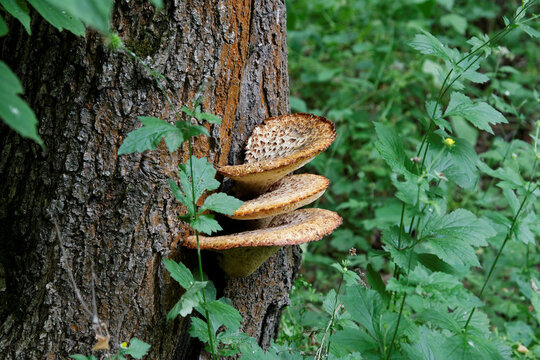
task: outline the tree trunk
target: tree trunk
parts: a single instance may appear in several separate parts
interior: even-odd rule
[[[47,148],[44,152],[35,144],[16,135],[5,126],[0,126],[0,178],[2,182],[0,210],[0,277],[3,268],[6,288],[0,287],[0,353],[4,359],[64,359],[75,353],[90,354],[94,342],[91,321],[76,298],[65,268],[70,267],[86,302],[90,304],[92,268],[96,276],[95,286],[98,315],[108,323],[112,347],[135,336],[152,345],[150,359],[196,359],[200,350],[188,334],[189,322],[181,319],[166,324],[165,315],[181,295],[179,286],[170,278],[162,263],[163,258],[171,258],[195,265],[194,254],[179,245],[188,228],[176,217],[183,212],[168,188],[167,178],[177,178],[177,164],[186,159],[186,152],[178,151],[171,156],[163,144],[155,151],[119,157],[117,151],[127,133],[138,126],[137,116],[154,116],[174,122],[173,111],[147,72],[127,55],[109,50],[98,34],[89,31],[84,39],[57,31],[38,16],[33,16],[31,37],[12,22],[8,36],[0,40],[1,57],[18,75],[25,89],[25,97],[40,121],[39,130]],[[165,75],[170,96],[181,106],[202,92],[204,111],[218,114],[224,120],[220,126],[209,126],[212,138],[196,140],[195,155],[206,156],[217,165],[242,162],[241,151],[254,126],[266,118],[288,112],[288,87],[285,21],[285,4],[279,0],[219,1],[204,0],[167,2],[157,14],[147,1],[117,1],[112,27],[127,46]],[[276,334],[282,309],[288,302],[288,296],[299,262],[299,249],[289,248],[280,251],[248,278],[234,280],[218,277],[210,256],[203,256],[203,263],[220,292],[231,299],[244,318],[243,329],[265,346]],[[61,227],[66,256],[62,257],[54,226],[55,218]]]

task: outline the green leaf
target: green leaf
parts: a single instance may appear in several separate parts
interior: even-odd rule
[[[203,320],[199,318],[193,317],[191,317],[191,324],[190,328],[189,333],[192,337],[197,338],[206,344],[209,342],[209,336],[207,323]]]
[[[168,312],[167,317],[167,321],[175,319],[179,315],[184,317],[192,313],[193,309],[201,304],[203,300],[201,290],[205,288],[208,282],[204,281],[195,281],[186,291],[172,309]]]
[[[409,173],[405,164],[411,162],[407,157],[403,148],[402,140],[394,130],[380,123],[374,123],[374,124],[378,139],[374,145],[382,157],[394,172],[395,171],[401,174],[405,173]]]
[[[195,113],[195,117],[199,120],[204,120],[212,124],[221,124],[221,119],[216,115],[209,113],[200,112],[196,111]]]
[[[30,107],[17,94],[23,93],[23,88],[15,74],[9,68],[4,62],[0,61],[0,116],[6,124],[22,136],[34,140],[44,148],[43,142],[38,134],[37,129],[37,120],[34,113]]]
[[[459,186],[466,189],[472,189],[477,184],[478,178],[478,171],[477,169],[479,161],[478,156],[473,146],[467,141],[463,139],[455,139],[455,144],[450,147],[444,144],[441,138],[436,135],[432,135],[428,141],[430,145],[426,157],[426,163],[434,170]],[[431,164],[432,160],[436,162]]]
[[[383,300],[385,304],[388,304],[389,298],[389,294],[386,290],[385,284],[382,280],[380,273],[375,271],[372,265],[368,263],[367,268],[367,280],[371,287],[373,289],[377,291]]]
[[[402,346],[409,359],[438,360],[444,360],[449,358],[441,356],[440,351],[440,345],[445,341],[445,337],[437,331],[423,326],[419,328],[420,338],[419,342],[409,344],[404,342]]]
[[[177,121],[176,123],[176,127],[181,130],[184,140],[185,141],[189,140],[191,137],[195,137],[201,135],[211,136],[210,135],[208,131],[204,126],[191,124],[189,122],[183,121]]]
[[[451,27],[453,27],[459,34],[464,35],[467,27],[467,19],[464,17],[457,14],[448,14],[443,16],[442,16],[440,20],[441,21],[441,25]]]
[[[171,153],[183,144],[184,140],[182,131],[175,126],[155,117],[143,117],[141,116],[137,118],[143,123],[143,127],[131,131],[123,142],[118,151],[118,155],[136,152],[142,152],[146,150],[153,150],[158,146],[162,138],[165,138],[165,142],[168,148]]]
[[[334,355],[341,359],[348,354],[355,351],[358,351],[366,355],[366,353],[376,354],[378,351],[378,343],[364,331],[358,328],[344,328],[346,329],[339,330],[332,336],[330,346],[330,352]]]
[[[228,215],[233,215],[234,211],[238,209],[244,202],[232,196],[230,196],[224,193],[214,193],[207,198],[204,203],[201,207],[199,211],[200,212],[207,210],[211,210],[220,213]]]
[[[145,355],[146,355],[151,346],[143,341],[138,339],[134,337],[134,338],[131,339],[128,347],[124,349],[124,353],[131,356],[136,359],[140,359]]]
[[[513,190],[509,189],[503,189],[502,191],[504,196],[509,204],[511,209],[512,209],[512,214],[515,216],[517,214],[520,204],[519,200],[518,199]]]
[[[194,278],[191,272],[184,264],[180,262],[178,263],[173,260],[168,259],[164,259],[163,261],[166,268],[169,272],[172,278],[178,282],[185,290],[192,286],[195,282]]]
[[[64,29],[69,31],[78,36],[81,36],[85,35],[86,29],[83,23],[78,19],[60,10],[54,6],[47,2],[42,0],[27,0],[32,6],[35,9],[43,16],[43,18],[60,31]]]
[[[162,8],[163,6],[163,0],[150,0],[151,2],[158,10]]]
[[[199,215],[197,219],[190,223],[190,226],[201,233],[204,233],[209,235],[215,232],[222,230],[222,228],[219,224],[214,218],[213,215]]]
[[[195,209],[194,204],[191,200],[190,201],[191,197],[188,197],[178,186],[172,179],[168,179],[169,185],[173,194],[178,201],[182,204],[187,207],[188,211],[188,218],[194,217],[196,213],[196,209]]]
[[[348,286],[346,290],[346,295],[341,297],[347,311],[351,314],[352,318],[364,327],[365,327],[369,334],[380,342],[383,340],[380,329],[381,311],[386,308],[384,302],[380,296],[376,291],[359,286]]]
[[[214,326],[217,324],[222,324],[229,330],[238,330],[240,327],[242,321],[242,317],[238,311],[231,305],[230,300],[222,298],[223,299],[208,302],[205,307],[208,311],[211,319]]]
[[[2,5],[6,11],[18,20],[23,25],[26,30],[28,34],[31,34],[30,21],[29,11],[25,0],[0,0],[0,5]]]
[[[97,358],[92,355],[91,356],[87,356],[79,354],[73,354],[75,355],[70,355],[70,358],[76,360],[97,360]]]
[[[458,92],[453,92],[450,97],[450,102],[445,112],[444,116],[460,116],[469,121],[473,125],[479,129],[484,130],[492,134],[493,132],[490,125],[494,125],[500,123],[507,123],[506,118],[498,111],[486,103],[482,102],[477,102],[475,103],[469,98],[463,94]]]
[[[4,20],[2,16],[0,16],[0,37],[5,36],[8,32],[8,27]]]
[[[452,54],[450,50],[444,45],[435,37],[427,31],[422,30],[423,34],[417,34],[413,40],[408,44],[412,47],[423,54],[436,56],[440,58],[448,61],[452,61]]]
[[[420,236],[421,242],[417,251],[431,253],[437,256],[451,265],[467,265],[480,266],[474,250],[473,246],[487,246],[486,239],[497,234],[485,220],[479,219],[469,211],[462,209],[458,209],[449,214],[443,215],[436,215],[428,217],[422,221],[423,225],[419,227],[423,230]]]
[[[54,6],[60,11],[64,11],[88,25],[96,29],[105,34],[109,34],[109,22],[112,15],[113,4],[113,0],[43,0]]]
[[[195,196],[195,200],[198,200],[202,196],[205,191],[209,191],[217,189],[219,187],[220,183],[215,179],[216,171],[211,163],[209,163],[206,157],[200,158],[196,158],[195,156],[191,156],[191,158],[184,164],[179,165],[180,173],[186,174],[185,175],[189,181],[191,178],[191,165],[193,168],[193,181]],[[190,187],[186,188],[184,187],[183,190],[190,199],[192,198]],[[182,181],[183,186],[185,185]]]

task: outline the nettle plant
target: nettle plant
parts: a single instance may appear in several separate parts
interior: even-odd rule
[[[525,247],[535,242],[533,232],[539,233],[535,204],[540,193],[538,175],[540,121],[536,122],[531,136],[532,144],[517,140],[505,147],[505,153],[514,155],[499,157],[503,166],[493,169],[482,162],[474,148],[467,140],[455,137],[450,118],[460,117],[479,130],[494,134],[491,126],[508,122],[501,113],[486,102],[470,98],[463,93],[465,80],[481,84],[489,80],[488,76],[478,71],[482,60],[489,56],[494,45],[514,28],[523,27],[530,36],[539,36],[527,25],[526,12],[535,1],[526,1],[510,20],[504,18],[506,27],[491,38],[472,38],[467,42],[473,47],[467,54],[446,46],[428,32],[419,33],[409,44],[424,55],[436,57],[444,62],[440,80],[441,88],[435,99],[426,101],[425,134],[413,153],[404,148],[402,139],[394,129],[382,123],[374,123],[377,136],[376,149],[392,171],[392,182],[397,191],[395,196],[401,203],[400,224],[383,228],[383,250],[372,254],[388,258],[395,267],[394,275],[385,284],[380,275],[368,266],[367,277],[370,289],[354,281],[348,281],[343,295],[339,295],[341,282],[336,293],[332,290],[324,299],[323,308],[330,318],[328,325],[318,336],[319,347],[314,358],[387,359],[509,359],[512,352],[525,354],[530,350],[515,342],[514,350],[491,330],[487,314],[477,310],[484,305],[484,293],[505,248],[510,241]],[[479,171],[495,179],[510,209],[509,216],[499,211],[482,211],[476,206],[476,214],[464,208],[450,208],[448,194],[455,187],[468,191],[482,190],[479,184]],[[538,305],[538,280],[529,274],[521,274],[524,292],[536,309]],[[473,267],[484,267],[486,275],[478,285],[477,294],[464,286]],[[497,248],[496,256],[483,266],[477,256],[479,250],[491,244]],[[344,263],[336,266],[343,276],[351,272]],[[537,346],[534,356],[540,356],[540,350]],[[527,292],[527,275],[531,284]]]

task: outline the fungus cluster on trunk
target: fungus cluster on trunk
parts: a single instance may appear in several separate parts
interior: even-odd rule
[[[295,245],[319,240],[333,232],[342,222],[341,217],[334,212],[315,208],[296,210],[322,197],[330,181],[323,176],[310,174],[288,175],[293,171],[301,167],[330,146],[336,136],[334,125],[329,120],[315,115],[299,113],[284,115],[268,119],[262,124],[255,128],[247,143],[245,151],[245,163],[240,165],[225,166],[218,169],[219,173],[235,181],[234,189],[238,196],[247,201],[229,217],[240,221],[239,227],[252,230],[231,234],[211,237],[199,236],[199,245],[202,250],[210,250],[218,252],[218,264],[230,277],[245,277],[254,272],[259,266],[282,246]],[[190,236],[182,243],[189,248],[196,248],[196,237]]]

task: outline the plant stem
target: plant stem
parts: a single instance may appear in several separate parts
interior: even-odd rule
[[[511,237],[514,231],[515,226],[518,218],[530,194],[534,192],[538,188],[537,184],[532,191],[528,191],[520,205],[518,210],[513,218],[511,226],[500,248],[497,253],[496,257],[490,268],[489,272],[478,295],[479,298],[481,298],[486,287],[491,277],[495,267],[506,244]],[[467,328],[477,307],[474,307],[471,312],[465,324],[464,329],[468,329]],[[535,162],[532,168],[536,167],[536,160]]]
[[[342,274],[337,290],[335,298],[333,310],[330,321],[327,326],[321,340],[321,344],[315,355],[315,360],[320,360],[323,355],[323,351],[325,339],[327,334],[333,327],[334,320],[336,314],[339,309],[338,304],[338,297],[344,278],[344,274]],[[328,353],[330,345],[330,339],[326,348],[326,354]]]

